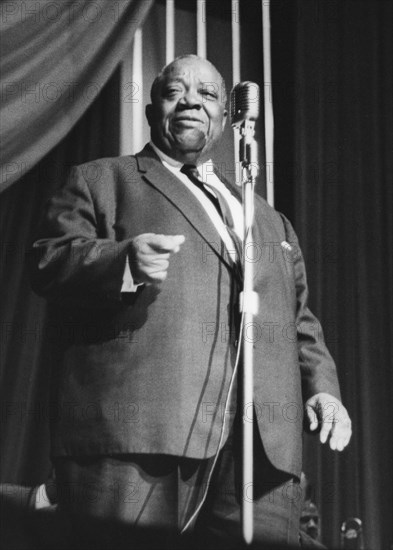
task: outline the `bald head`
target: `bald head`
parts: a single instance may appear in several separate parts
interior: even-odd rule
[[[193,54],[188,54],[179,56],[171,62],[163,67],[156,77],[151,87],[150,94],[152,104],[159,93],[162,83],[165,79],[176,67],[179,62],[183,62],[192,64],[199,63],[207,65],[216,76],[215,77],[214,82],[206,82],[206,86],[217,86],[220,99],[224,106],[226,105],[227,99],[226,85],[224,79],[214,65],[208,60]]]

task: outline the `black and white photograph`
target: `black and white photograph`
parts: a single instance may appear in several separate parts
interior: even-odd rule
[[[393,2],[389,0],[0,0],[0,546],[5,550],[275,550],[284,549],[393,550],[393,116]]]

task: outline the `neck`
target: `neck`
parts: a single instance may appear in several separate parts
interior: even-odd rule
[[[168,157],[180,163],[185,164],[193,164],[191,165],[199,166],[211,158],[207,156],[207,152],[199,150],[189,151],[184,151],[180,149],[170,149],[156,143],[152,137],[150,142],[158,149]]]

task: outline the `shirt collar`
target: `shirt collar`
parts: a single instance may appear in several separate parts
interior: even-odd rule
[[[184,164],[184,163],[170,157],[163,152],[150,140],[149,144],[153,149],[162,162],[168,164],[172,168],[180,171]],[[213,163],[211,159],[202,164],[197,167],[199,173],[203,175],[205,168],[209,165],[211,166]]]

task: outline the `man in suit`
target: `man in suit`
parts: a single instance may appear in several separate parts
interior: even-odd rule
[[[198,531],[224,541],[224,548],[238,544],[242,492],[239,480],[240,424],[248,409],[241,410],[237,397],[239,328],[238,299],[241,282],[238,245],[242,238],[242,210],[238,193],[215,171],[210,158],[227,120],[225,83],[213,65],[197,56],[182,56],[164,68],[154,82],[146,112],[151,131],[151,141],[137,156],[103,159],[74,168],[65,187],[51,200],[34,250],[37,259],[33,271],[33,287],[50,300],[61,355],[52,372],[58,410],[52,422],[52,451],[58,485],[59,509],[144,526],[162,526],[187,531],[196,524]],[[255,359],[255,539],[297,543],[300,499],[295,496],[301,469],[301,444],[304,406],[311,431],[320,426],[320,440],[341,451],[351,439],[350,420],[341,400],[334,362],[325,346],[317,320],[307,308],[307,287],[304,265],[295,234],[289,222],[257,196],[254,238],[258,257],[255,261],[255,288],[261,304],[253,327],[245,327],[245,337],[253,338]]]

